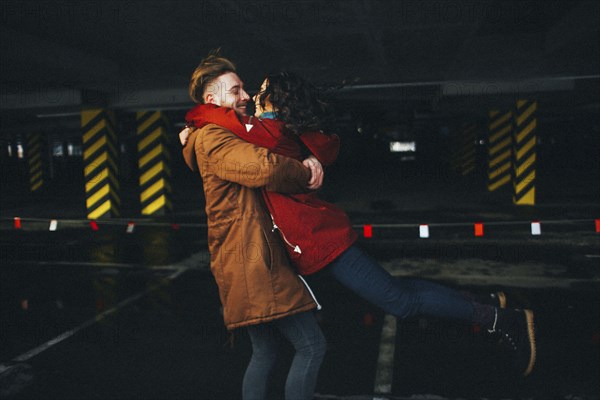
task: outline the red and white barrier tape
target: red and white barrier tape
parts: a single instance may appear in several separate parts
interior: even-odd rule
[[[53,232],[59,230],[59,226],[64,227],[70,226],[83,227],[88,226],[93,231],[99,231],[102,225],[111,226],[120,226],[124,225],[126,233],[130,234],[134,233],[136,226],[144,226],[169,227],[173,230],[179,230],[183,227],[192,228],[206,228],[208,224],[200,223],[181,223],[148,221],[148,220],[135,222],[112,219],[99,221],[83,219],[68,219],[62,220],[52,219],[27,218],[16,217],[12,218],[14,230],[22,230],[29,225],[48,224],[48,230]],[[530,224],[530,231],[532,236],[538,236],[542,235],[542,222],[538,220],[533,221],[510,221],[498,222],[452,223],[410,224],[403,223],[393,224],[370,224],[354,225],[355,228],[362,229],[362,233],[364,238],[370,239],[374,237],[376,229],[384,228],[388,229],[413,228],[417,227],[419,237],[424,239],[432,237],[430,227],[473,227],[473,236],[478,237],[483,237],[485,233],[484,225],[493,226],[523,225]],[[595,222],[595,232],[600,234],[600,219],[578,219],[576,220],[549,220],[544,222],[545,225]]]

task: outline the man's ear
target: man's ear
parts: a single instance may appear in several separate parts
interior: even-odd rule
[[[206,104],[216,104],[214,94],[209,92],[205,95],[204,102]]]

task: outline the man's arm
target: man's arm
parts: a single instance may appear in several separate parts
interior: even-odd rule
[[[194,134],[198,131],[193,132],[189,137],[187,147],[193,143],[196,152],[203,151],[207,154],[208,165],[202,165],[201,168],[208,168],[222,179],[240,184],[249,187],[255,188],[264,187],[268,190],[284,193],[300,193],[307,192],[311,174],[311,170],[298,161],[291,158],[276,154],[265,148],[251,144],[241,139],[234,134],[216,125],[209,125],[204,128],[202,140],[197,140]]]

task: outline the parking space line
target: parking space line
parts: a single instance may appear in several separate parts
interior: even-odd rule
[[[150,286],[146,289],[136,294],[131,296],[117,304],[116,306],[82,323],[76,327],[63,333],[48,341],[12,359],[10,363],[4,363],[0,364],[0,374],[11,368],[10,364],[15,363],[24,362],[34,357],[55,345],[71,337],[80,331],[89,327],[130,304],[138,300],[147,294],[163,286],[169,281],[173,280],[190,268],[184,267],[168,266],[176,271],[169,275],[165,281]]]
[[[395,345],[397,326],[397,321],[395,316],[389,314],[385,316],[382,329],[377,366],[375,379],[374,392],[383,395],[392,393],[393,369],[395,349]],[[386,398],[384,397],[376,397],[372,400],[381,400]]]
[[[64,266],[71,267],[69,266],[79,267],[86,266],[86,267],[126,269],[126,268],[137,269],[135,268],[151,270],[177,270],[181,268],[176,265],[168,265],[150,266],[141,264],[119,263],[100,262],[68,261],[34,261],[21,260],[17,261],[11,261],[10,264],[24,265],[47,266]]]

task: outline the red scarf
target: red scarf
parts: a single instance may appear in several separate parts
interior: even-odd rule
[[[253,117],[239,117],[232,109],[209,104],[199,104],[186,113],[186,121],[189,125],[200,128],[210,123],[218,125],[230,131],[242,139],[257,146],[264,147],[278,154],[302,160],[302,153],[292,134],[285,134],[284,123],[278,120],[268,119],[261,119]],[[331,165],[337,158],[340,144],[338,135],[327,135],[319,131],[310,131],[297,136],[314,156],[324,165]]]

